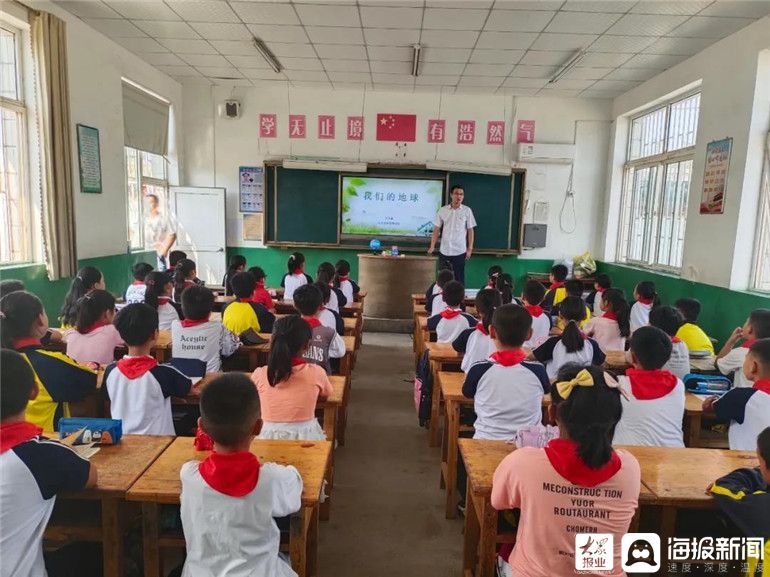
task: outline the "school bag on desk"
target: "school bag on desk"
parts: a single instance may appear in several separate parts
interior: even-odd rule
[[[420,427],[426,427],[430,419],[432,398],[432,378],[428,356],[429,352],[425,351],[420,359],[418,360],[415,372],[414,393],[414,400]]]

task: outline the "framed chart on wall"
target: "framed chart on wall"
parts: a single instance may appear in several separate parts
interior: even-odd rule
[[[724,202],[733,138],[725,138],[721,140],[709,142],[707,145],[702,196],[700,208],[700,214],[724,214]]]
[[[102,193],[102,184],[100,150],[99,130],[95,128],[80,124],[77,124],[77,136],[79,163],[80,185],[81,192],[86,193]]]

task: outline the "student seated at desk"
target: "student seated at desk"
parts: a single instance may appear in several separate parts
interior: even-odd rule
[[[66,352],[68,356],[80,364],[94,363],[100,366],[105,366],[113,362],[115,357],[115,348],[124,344],[123,340],[115,327],[112,323],[115,315],[115,298],[108,292],[104,290],[95,290],[84,296],[79,307],[76,327],[65,331],[64,336],[67,345]]]
[[[604,362],[606,357],[595,340],[585,336],[579,328],[580,323],[585,320],[587,312],[584,302],[579,297],[569,296],[559,304],[559,318],[565,327],[560,336],[552,336],[541,345],[532,351],[534,358],[545,365],[549,379],[553,380],[564,365],[569,364],[578,364],[582,366],[592,365],[601,366]]]
[[[474,439],[510,440],[520,427],[540,424],[542,417],[542,400],[550,385],[545,368],[539,363],[525,362],[526,354],[521,347],[531,334],[532,317],[527,310],[509,303],[498,308],[493,313],[490,334],[496,349],[488,361],[479,362],[470,368],[465,378],[462,389],[463,395],[473,400],[476,416]]]
[[[303,254],[299,252],[294,252],[289,257],[287,263],[288,273],[284,275],[280,286],[284,288],[284,293],[283,298],[286,300],[293,300],[293,296],[296,289],[302,286],[313,282],[312,278],[304,272],[305,262],[305,258]]]
[[[596,276],[594,284],[594,290],[590,292],[586,298],[586,303],[592,312],[592,316],[601,316],[602,312],[600,305],[602,296],[605,290],[611,288],[611,278],[606,274],[603,273]]]
[[[77,321],[77,315],[80,299],[90,292],[99,289],[103,290],[106,288],[104,278],[101,272],[96,268],[91,266],[87,266],[80,269],[71,283],[70,288],[66,296],[59,315],[60,326],[65,329],[74,327]]]
[[[632,306],[629,319],[631,334],[640,327],[649,325],[649,317],[652,307],[660,305],[660,301],[654,282],[650,281],[642,281],[636,285],[633,294],[635,302]]]
[[[746,355],[749,348],[755,340],[770,337],[770,309],[755,309],[750,315],[743,327],[736,328],[726,342],[724,346],[717,355],[716,365],[721,373],[728,376],[733,375],[734,387],[752,387],[751,383],[744,374],[743,367]],[[739,340],[743,340],[742,346],[734,347]]]
[[[116,316],[115,325],[128,346],[128,354],[122,359],[108,366],[104,373],[102,390],[110,403],[110,412],[113,419],[122,419],[123,435],[175,435],[170,396],[183,397],[189,394],[193,382],[171,365],[159,365],[150,352],[158,337],[158,318],[156,312],[147,304],[138,303],[125,306]]]
[[[182,308],[186,319],[173,321],[171,327],[172,358],[177,359],[197,359],[203,361],[206,365],[205,372],[217,372],[221,370],[222,357],[228,357],[235,353],[241,345],[239,338],[218,321],[211,321],[210,317],[214,302],[214,296],[211,290],[205,287],[196,285],[188,288],[182,294]]]
[[[172,300],[176,303],[181,304],[181,293],[188,287],[196,285],[197,273],[196,263],[189,259],[183,259],[178,262],[173,275],[173,285]]]
[[[173,280],[173,275],[176,267],[178,263],[182,260],[187,258],[187,254],[183,251],[179,250],[170,251],[168,259],[168,267],[166,271],[165,271],[169,278]]]
[[[33,294],[25,291],[18,291],[7,295],[0,300],[0,336],[3,348],[13,349],[21,353],[31,365],[34,372],[38,393],[28,404],[25,418],[47,432],[57,431],[60,417],[71,417],[69,403],[82,401],[96,390],[97,373],[89,368],[78,364],[63,353],[44,350],[41,340],[48,332],[48,319],[40,299]],[[0,388],[6,385],[2,382]]]
[[[496,349],[495,345],[489,334],[489,329],[494,311],[503,304],[500,293],[495,289],[485,288],[477,293],[475,301],[476,309],[481,319],[474,328],[464,329],[452,343],[454,350],[464,354],[461,364],[461,370],[467,373],[471,366],[478,362],[487,360]]]
[[[523,306],[530,314],[532,318],[532,328],[531,335],[524,344],[525,348],[533,349],[544,343],[548,338],[551,328],[551,318],[541,306],[546,291],[543,285],[539,282],[535,280],[528,280],[525,285],[522,295],[522,300]]]
[[[317,364],[306,362],[303,356],[310,345],[312,334],[309,324],[299,317],[293,315],[277,320],[271,339],[271,345],[267,366],[257,368],[251,376],[258,392],[262,409],[263,426],[259,438],[285,440],[326,440],[325,433],[315,417],[315,407],[319,396],[327,397],[334,392],[325,370]]]
[[[65,445],[42,436],[42,429],[36,424],[24,419],[28,402],[39,394],[35,373],[23,356],[11,350],[3,349],[0,353],[0,416],[0,471],[0,523],[3,527],[3,535],[0,539],[0,555],[5,576],[46,576],[43,549],[43,535],[54,508],[57,493],[77,491],[96,486],[97,469]]]
[[[686,344],[680,339],[676,335],[684,320],[681,314],[678,310],[670,306],[659,305],[654,307],[650,310],[649,319],[649,324],[662,330],[670,337],[672,344],[672,351],[668,362],[664,365],[663,369],[671,372],[681,379],[691,372],[690,365],[689,351]]]
[[[275,314],[275,306],[271,294],[265,287],[265,280],[267,275],[260,266],[250,267],[248,271],[253,276],[256,283],[254,291],[251,297],[252,302],[263,305],[269,312]]]
[[[600,307],[603,312],[602,316],[591,318],[584,328],[584,333],[597,341],[604,352],[618,350],[625,350],[626,339],[630,336],[630,308],[624,296],[623,292],[618,289],[608,289],[603,292]]]
[[[146,286],[145,279],[149,273],[153,271],[153,266],[144,262],[139,262],[132,266],[132,273],[134,280],[131,285],[128,286],[124,294],[124,300],[126,304],[141,302],[144,302],[144,297]]]
[[[621,385],[623,414],[615,430],[613,445],[637,445],[667,447],[684,447],[682,427],[685,401],[685,387],[681,380],[673,374],[663,368],[670,356],[672,347],[670,337],[658,328],[648,326],[637,329],[631,338],[631,351],[633,368],[627,369],[625,375],[617,378]]]
[[[753,450],[756,437],[761,431],[770,426],[770,338],[755,340],[745,356],[743,368],[744,375],[753,385],[749,387],[735,387],[720,397],[710,397],[703,401],[704,411],[713,408],[718,420],[730,424],[728,436],[731,450]]]
[[[567,298],[571,297],[580,299],[583,304],[585,311],[585,316],[579,323],[579,328],[583,329],[591,317],[591,313],[590,309],[585,303],[582,298],[583,290],[583,284],[580,280],[574,279],[570,279],[563,284],[567,294]],[[555,330],[551,332],[558,335],[558,331],[563,331],[566,325],[562,319],[557,317]],[[559,317],[561,303],[551,310],[551,317],[555,316]]]
[[[588,495],[583,511],[597,513],[590,518],[591,531],[614,535],[614,575],[622,575],[620,541],[629,528],[637,506],[641,483],[640,465],[633,455],[623,450],[613,450],[611,443],[612,432],[621,415],[621,403],[616,381],[597,367],[582,368],[572,365],[565,367],[551,390],[552,401],[548,414],[559,426],[560,438],[552,440],[543,448],[526,447],[517,449],[504,458],[495,471],[492,484],[491,505],[498,510],[519,508],[521,512],[515,545],[501,574],[546,577],[573,575],[575,571],[575,524],[581,521],[559,511],[575,511],[576,495]],[[584,572],[593,575],[606,574],[588,569]]]
[[[13,292],[25,291],[25,285],[21,280],[13,279],[5,279],[0,281],[0,299]],[[62,333],[49,327],[45,335],[41,339],[41,343],[46,346],[51,343],[55,343],[62,342],[63,338]]]
[[[436,333],[437,342],[452,343],[466,328],[477,326],[477,320],[472,316],[464,312],[461,307],[465,293],[463,285],[456,281],[449,281],[443,287],[441,296],[446,306],[440,313],[431,315],[426,322],[428,330]]]
[[[274,519],[291,515],[301,509],[302,479],[294,466],[260,462],[250,450],[251,441],[261,427],[259,398],[252,382],[243,374],[227,373],[208,384],[201,393],[199,427],[213,439],[214,449],[204,461],[191,460],[181,467],[181,517],[187,553],[182,575],[186,577],[209,577],[214,575],[236,577],[297,577],[288,562],[279,555],[280,533]]]
[[[324,282],[317,282],[312,285],[318,288],[322,295],[322,308],[318,315],[318,318],[322,325],[332,328],[341,336],[344,336],[344,322],[340,314],[328,306],[333,293],[328,284]]]
[[[449,269],[441,269],[438,274],[436,282],[426,291],[426,296],[425,309],[429,316],[438,314],[444,310],[447,306],[443,297],[443,289],[447,283],[454,280],[454,273]]]
[[[714,352],[713,343],[703,330],[696,324],[701,310],[701,306],[699,300],[688,298],[684,298],[676,301],[675,306],[684,317],[684,323],[677,332],[676,336],[684,341],[690,351],[709,351],[713,356]]]
[[[549,275],[550,285],[542,302],[543,308],[550,314],[552,308],[560,303],[568,295],[564,286],[564,282],[566,281],[569,271],[566,265],[558,264],[552,267]]]
[[[159,324],[159,330],[170,330],[173,321],[178,321],[181,316],[181,306],[171,300],[171,296],[173,289],[173,282],[164,272],[158,271],[153,271],[146,276],[146,288],[144,298],[144,303],[156,310],[158,314]]]
[[[523,306],[521,301],[513,296],[514,286],[514,281],[511,275],[503,272],[497,278],[495,288],[500,292],[501,296],[502,304],[508,304],[512,303]]]
[[[335,286],[340,289],[347,300],[350,303],[354,302],[356,295],[360,292],[360,288],[355,281],[350,278],[351,265],[346,259],[340,259],[335,265],[336,276],[335,277]]]
[[[487,274],[488,278],[487,283],[485,288],[489,288],[491,289],[497,287],[497,281],[500,275],[504,272],[502,267],[499,265],[493,265],[489,267]]]
[[[271,313],[261,304],[256,303],[250,300],[257,283],[250,272],[241,272],[233,276],[231,283],[234,293],[237,299],[226,306],[222,313],[222,323],[226,329],[238,336],[250,329],[257,333],[262,332],[268,333],[272,331],[275,320],[275,316]]]
[[[764,539],[764,567],[761,573],[762,577],[770,575],[770,517],[770,426],[757,435],[755,443],[759,466],[755,468],[743,468],[735,470],[714,482],[709,489],[720,509],[724,512],[746,537],[759,537]],[[755,571],[760,560],[754,558],[748,560],[748,570],[745,576],[750,577],[760,575]]]
[[[340,288],[336,286],[335,282],[336,272],[335,267],[329,262],[322,262],[319,266],[317,271],[316,282],[326,284],[330,289],[330,295],[329,302],[325,304],[325,307],[337,313],[339,313],[341,307],[344,307],[349,301]]]
[[[247,263],[246,258],[241,255],[230,255],[227,270],[223,278],[222,284],[225,289],[225,296],[230,296],[234,294],[231,284],[231,280],[234,275],[245,271]]]
[[[294,305],[301,315],[302,319],[310,326],[312,333],[312,338],[309,345],[302,355],[303,360],[323,366],[327,373],[331,374],[331,366],[330,359],[336,359],[341,358],[345,355],[346,349],[344,341],[335,329],[322,325],[319,316],[322,310],[322,294],[320,289],[311,283],[298,288],[295,292]]]

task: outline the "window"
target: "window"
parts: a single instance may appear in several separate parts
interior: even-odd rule
[[[681,269],[687,210],[699,111],[700,94],[694,94],[647,112],[632,120],[628,148],[628,160],[624,168],[623,196],[619,245],[620,261],[667,270]]]
[[[30,220],[31,214],[25,184],[27,165],[25,151],[26,129],[26,116],[20,54],[21,32],[4,24],[0,29],[0,263],[4,264],[31,261]]]
[[[126,186],[128,210],[129,247],[133,250],[149,249],[153,247],[146,247],[144,237],[144,214],[146,207],[144,200],[147,195],[153,194],[157,196],[161,206],[166,206],[168,189],[166,161],[163,156],[142,151],[128,147],[124,147],[126,168]]]
[[[770,132],[765,145],[764,165],[761,183],[759,214],[756,236],[757,240],[755,244],[756,248],[754,271],[752,283],[752,288],[757,290],[770,292]]]

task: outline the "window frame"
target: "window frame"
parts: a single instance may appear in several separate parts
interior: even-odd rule
[[[621,185],[620,224],[616,247],[619,262],[651,270],[675,274],[681,274],[681,266],[672,266],[659,263],[657,255],[660,248],[658,242],[661,233],[664,219],[660,213],[664,200],[664,190],[666,174],[670,166],[687,161],[693,162],[697,145],[697,140],[693,145],[670,151],[666,150],[670,135],[671,108],[676,104],[702,93],[702,89],[699,87],[674,98],[641,111],[628,119],[628,133],[626,145],[626,160],[623,166]],[[653,202],[653,211],[646,211],[645,230],[655,234],[647,234],[642,243],[642,260],[629,258],[631,243],[631,219],[630,215],[634,202],[634,174],[641,169],[656,169],[654,188],[646,203]],[[665,110],[662,139],[664,152],[631,160],[633,126],[635,121],[663,109]],[[697,124],[700,119],[700,102],[695,130],[697,136]],[[669,262],[673,243],[673,234],[669,249]],[[650,231],[651,224],[655,224],[655,231]],[[692,191],[690,186],[688,194]]]
[[[32,233],[34,226],[30,182],[30,169],[28,121],[29,114],[28,107],[25,97],[26,93],[23,46],[25,40],[24,35],[25,31],[4,20],[0,20],[0,28],[14,36],[16,91],[17,99],[11,99],[0,95],[0,108],[9,110],[16,114],[16,125],[18,141],[18,164],[19,170],[18,177],[20,213],[22,221],[21,226],[22,231],[20,240],[22,247],[21,251],[22,255],[19,260],[0,260],[0,266],[5,267],[27,265],[35,262],[35,256]]]
[[[766,288],[761,287],[763,272],[770,278],[770,271],[766,271],[762,261],[765,252],[770,250],[770,248],[763,249],[763,245],[770,245],[770,212],[770,132],[768,132],[763,150],[763,166],[760,181],[760,191],[757,209],[757,220],[754,245],[755,249],[752,259],[752,269],[750,283],[750,290],[765,295],[770,294],[770,286]]]
[[[164,189],[163,198],[159,199],[167,213],[170,186],[169,181],[169,162],[167,157],[124,146],[125,178],[127,233],[127,246],[130,253],[144,252],[155,249],[148,248],[144,234],[144,201],[145,195],[143,191],[144,186],[160,187]],[[128,162],[127,161],[128,151],[134,151],[137,156],[137,172],[134,176],[137,182],[138,193],[140,198],[139,207],[139,220],[140,224],[138,233],[141,239],[140,246],[131,246],[130,200],[128,188],[129,184]],[[164,178],[145,176],[143,170],[143,158],[145,154],[159,156],[163,162]]]

